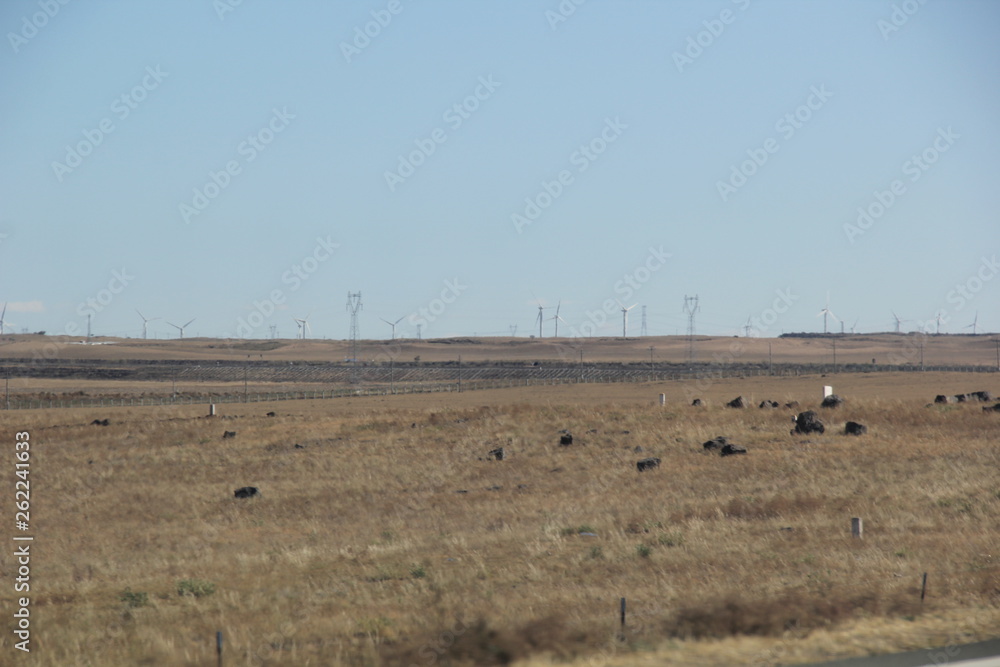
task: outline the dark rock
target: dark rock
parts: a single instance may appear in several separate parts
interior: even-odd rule
[[[560,440],[559,444],[562,446],[567,446],[572,445],[573,441],[573,437],[570,433],[565,433],[560,436]]]
[[[643,453],[644,449],[639,445],[638,445],[634,447],[633,452],[636,453]]]
[[[620,433],[625,434],[630,434],[630,431],[628,430],[624,430]]]
[[[655,468],[659,466],[661,462],[660,458],[649,457],[637,461],[636,465],[639,472],[641,472]]]
[[[825,397],[821,403],[821,407],[828,408],[835,408],[840,406],[844,403],[844,399],[835,394],[830,395]]]
[[[236,498],[242,498],[240,499],[248,498],[257,497],[262,495],[257,487],[247,486],[235,490],[234,494]]]
[[[741,446],[730,444],[726,444],[721,448],[720,452],[720,456],[724,457],[732,455],[741,454],[747,454],[747,449]]]
[[[800,434],[821,433],[825,433],[825,426],[814,411],[807,411],[799,413],[794,419],[795,427],[791,432],[793,434]]]
[[[304,449],[305,447],[306,446],[297,443],[293,445],[295,449]]]
[[[741,396],[739,396],[727,403],[726,402],[726,407],[735,408],[745,408],[749,405],[747,401]]]
[[[716,450],[720,449],[729,443],[728,439],[724,436],[718,436],[702,444],[705,450]]]
[[[852,421],[848,421],[845,425],[845,435],[851,435],[858,436],[866,434],[868,430],[864,424]]]
[[[105,418],[106,419],[96,419],[91,422],[91,425],[109,426],[111,424],[110,423],[109,419]]]
[[[461,490],[456,490],[455,493],[463,494],[467,494],[468,492],[468,491],[464,489],[459,489]]]
[[[275,417],[276,415],[276,413],[272,411],[268,412],[266,414],[267,417]]]
[[[955,402],[955,398],[951,396],[941,395],[937,395],[934,400],[934,403],[939,404],[946,404]]]
[[[969,400],[970,396],[967,394],[958,394],[954,396],[954,398],[957,402],[966,402]]]
[[[488,456],[497,461],[503,461],[506,457],[506,453],[504,448],[500,447],[492,450],[488,452]]]
[[[699,398],[696,398],[692,401],[691,406],[697,407],[704,406],[704,404],[703,400]]]
[[[565,434],[570,434],[570,431],[567,429],[561,429],[556,433]]]
[[[226,439],[235,438],[237,432],[233,431],[225,431],[223,435],[223,439]]]
[[[988,402],[992,400],[992,396],[991,392],[987,391],[979,391],[971,393],[971,395],[981,402]]]
[[[799,407],[799,402],[797,401],[791,401],[784,404],[784,407],[787,408],[791,409],[795,409]]]
[[[497,491],[502,490],[502,486],[497,485],[493,485],[495,486],[487,487],[486,490],[491,491]]]
[[[993,411],[1000,412],[1000,403],[998,403],[990,407],[983,407],[984,412],[985,411]]]
[[[760,403],[758,407],[762,409],[767,408],[779,408],[779,403],[775,401],[769,400],[765,400]]]

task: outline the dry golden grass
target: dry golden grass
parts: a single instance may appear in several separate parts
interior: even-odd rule
[[[561,386],[445,394],[220,406],[221,415],[209,420],[200,407],[10,412],[3,415],[5,442],[22,429],[31,432],[34,553],[32,575],[33,665],[214,665],[214,631],[225,632],[227,665],[359,665],[610,664],[779,664],[980,639],[1000,634],[1000,483],[999,416],[972,404],[926,407],[935,394],[990,389],[991,375],[885,374],[780,379],[726,380],[699,389],[708,407],[687,407],[685,383]],[[825,382],[849,400],[841,409],[821,412],[829,427],[823,436],[791,437],[789,410],[725,409],[720,404],[738,394],[816,406]],[[701,442],[723,434],[749,449],[749,455],[724,458],[703,452]],[[178,582],[194,579],[215,584],[210,596],[178,595]],[[12,563],[4,558],[0,606],[12,609]],[[848,418],[868,424],[871,433],[858,439],[839,434]],[[261,487],[263,498],[237,501],[232,490],[245,484]],[[629,624],[618,639],[618,597],[629,600]],[[647,455],[662,458],[661,468],[639,474],[634,461]],[[864,517],[864,539],[849,536],[852,516]],[[508,461],[483,460],[496,445],[509,449]],[[0,655],[12,654],[14,636],[0,633]],[[575,434],[571,448],[557,445],[560,428]],[[928,571],[928,599],[919,604],[920,576]],[[89,426],[96,416],[112,419],[109,427]],[[659,392],[669,395],[666,409],[654,404]]]

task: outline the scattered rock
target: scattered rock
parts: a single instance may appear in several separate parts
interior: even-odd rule
[[[697,407],[704,406],[704,404],[703,400],[699,398],[696,398],[692,401],[691,406]]]
[[[956,394],[954,397],[955,401],[960,402],[967,402],[970,398],[968,394]]]
[[[791,401],[784,404],[785,409],[786,408],[792,409],[796,409],[800,406],[798,401]]]
[[[946,404],[955,402],[955,398],[952,396],[941,395],[937,395],[934,400],[934,403],[939,404]]]
[[[739,396],[727,403],[726,402],[726,407],[735,408],[744,408],[748,407],[748,402],[741,396]]]
[[[981,402],[988,402],[992,400],[992,396],[991,392],[987,391],[978,391],[972,393],[971,396],[973,396]]]
[[[793,420],[795,424],[795,428],[790,432],[794,434],[824,433],[826,428],[815,412],[810,410],[798,414]]]
[[[487,487],[486,490],[491,491],[497,491],[502,490],[502,486],[497,485],[493,485],[495,486]]]
[[[641,472],[655,468],[659,466],[661,462],[660,458],[649,457],[637,461],[636,465],[639,472]]]
[[[638,445],[633,448],[633,452],[636,453],[643,453],[644,449],[639,445]]]
[[[462,494],[467,494],[469,490],[461,489],[460,490],[456,490],[455,493]]]
[[[724,457],[732,455],[741,454],[747,454],[747,449],[741,446],[730,444],[726,444],[721,448],[720,452],[720,456]]]
[[[236,498],[244,499],[247,498],[257,497],[262,495],[258,488],[250,486],[246,486],[235,490],[234,494]]]
[[[828,408],[835,408],[840,406],[844,403],[844,399],[835,394],[830,395],[825,397],[821,403],[821,407]]]
[[[1000,403],[998,403],[990,407],[983,407],[984,412],[985,411],[993,411],[1000,412]]]
[[[573,436],[567,432],[560,436],[560,440],[559,444],[562,446],[568,446],[573,444]]]
[[[716,450],[720,449],[729,443],[727,437],[723,436],[718,436],[704,443],[703,444],[703,449],[708,450]]]
[[[91,425],[109,426],[111,424],[110,423],[109,419],[105,418],[106,419],[94,419],[91,423]]]
[[[628,430],[623,430],[621,433],[626,435],[631,433],[630,432],[629,430]]]
[[[785,526],[787,527],[782,527],[778,530],[783,531],[790,532],[794,530],[794,528],[789,526]]]
[[[779,403],[775,401],[771,400],[764,400],[759,404],[759,408],[763,409],[766,408],[779,408]]]
[[[852,421],[848,421],[845,425],[845,435],[851,435],[858,436],[866,434],[868,430],[866,425]]]
[[[235,438],[236,434],[236,431],[225,431],[223,435],[223,439],[228,439]]]
[[[277,414],[273,411],[269,411],[271,412],[267,412],[266,415],[268,417],[275,417],[276,415]]]
[[[305,446],[298,443],[295,443],[294,446],[295,449],[304,449],[305,447]]]
[[[504,448],[500,447],[492,450],[488,452],[488,456],[497,461],[503,461],[506,457],[506,453]]]
[[[570,434],[570,431],[567,429],[561,429],[556,433],[565,434]]]

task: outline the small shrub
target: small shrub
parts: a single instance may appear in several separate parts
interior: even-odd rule
[[[419,579],[426,577],[426,572],[423,566],[417,566],[410,570],[411,577]]]
[[[596,533],[596,530],[592,527],[588,525],[581,525],[577,527],[570,527],[563,529],[562,534],[567,536],[580,534],[581,533]]]
[[[604,556],[603,552],[602,547],[598,546],[593,546],[590,550],[589,557],[592,559],[602,559]]]
[[[120,595],[120,599],[128,608],[137,608],[146,606],[149,604],[148,599],[148,593],[144,592],[132,592],[128,586]]]
[[[637,555],[642,558],[648,558],[651,553],[651,548],[644,544],[639,544],[636,549]]]
[[[663,546],[672,547],[684,545],[684,536],[679,532],[671,532],[673,533],[661,534],[658,539],[658,543]]]
[[[178,595],[188,595],[196,597],[202,597],[212,595],[215,591],[215,583],[197,579],[186,579],[178,582],[177,587]]]

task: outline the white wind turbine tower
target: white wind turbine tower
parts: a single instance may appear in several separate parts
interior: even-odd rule
[[[387,324],[389,324],[392,329],[392,340],[396,339],[395,338],[395,327],[405,316],[398,319],[394,322],[391,322],[383,318],[379,318]]]
[[[936,325],[935,335],[940,335],[941,331],[940,332],[942,320],[943,319],[940,311],[939,310],[935,317],[935,321]]]
[[[753,328],[751,321],[753,316],[748,316],[746,324],[742,327],[744,331],[744,336],[748,338],[751,337],[751,332]]]
[[[826,306],[816,316],[823,316],[824,320],[824,334],[828,334],[828,327],[827,325],[828,321],[827,317],[832,317],[836,321],[841,321],[836,316],[829,308],[829,292],[827,296]]]
[[[307,318],[291,318],[297,323],[299,330],[299,338],[305,341],[307,332],[311,332],[311,328],[308,323],[309,316],[311,318],[311,313],[305,317]]]
[[[148,322],[157,320],[162,319],[158,317],[156,318],[146,318],[137,308],[136,310],[137,313],[143,321],[142,330],[142,338],[147,340],[147,326]]]
[[[543,338],[543,333],[542,328],[544,317],[543,312],[546,307],[543,306],[541,301],[532,293],[535,299],[538,304],[538,314],[536,319],[537,325],[538,323],[539,335],[538,333],[539,338]]]
[[[619,301],[616,298],[616,302],[617,302],[621,308],[622,313],[623,317],[623,338],[627,339],[627,323],[628,311],[635,307],[635,306],[639,304],[633,304],[632,306],[626,307]]]
[[[168,322],[166,323],[178,329],[179,333],[179,338],[182,339],[184,338],[184,332],[185,328],[191,324],[196,318],[193,318],[183,325],[178,325]]]
[[[964,328],[969,329],[967,328],[972,328],[972,334],[975,335],[977,334],[978,312],[977,310],[973,321],[970,325],[966,325]]]
[[[0,334],[1,336],[5,331],[6,326],[11,323],[6,322],[5,316],[7,305],[6,301],[3,306],[2,312],[0,312]]]
[[[561,299],[557,304],[555,315],[550,319],[554,321],[555,327],[555,332],[554,336],[558,338],[558,323],[561,321],[566,322],[560,317],[559,312],[561,305]]]
[[[856,326],[860,318],[856,318],[855,322],[852,325],[851,330],[850,330],[852,335],[856,335]]]
[[[900,324],[907,321],[901,319],[896,315],[894,311],[891,311],[895,322],[895,333],[900,333]]]

